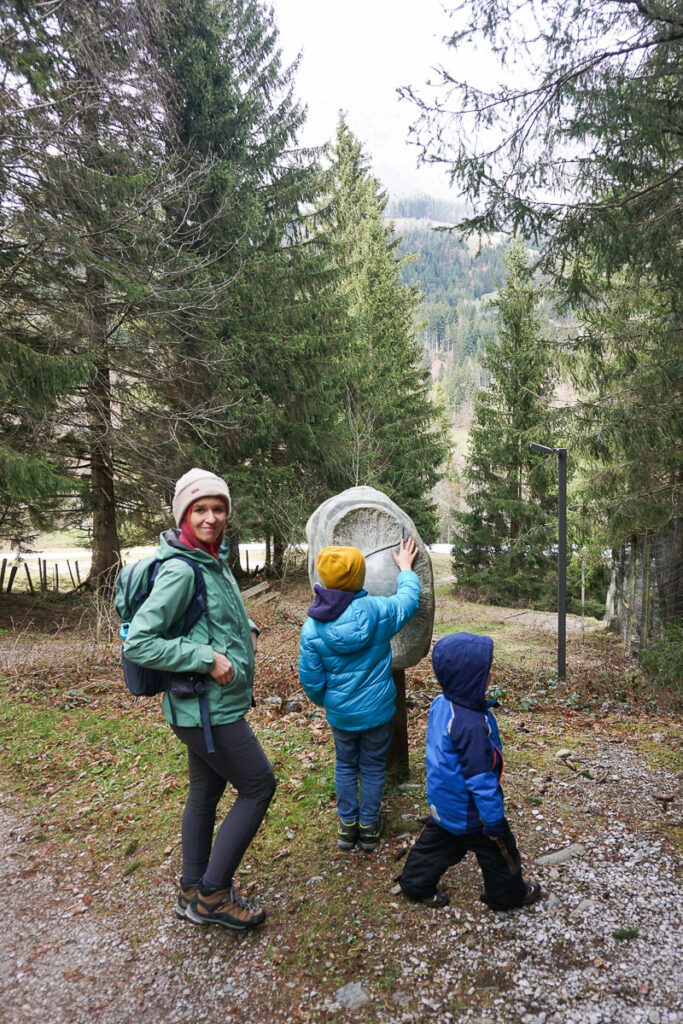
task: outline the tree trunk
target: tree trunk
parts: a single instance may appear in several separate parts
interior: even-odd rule
[[[277,532],[273,534],[273,571],[276,578],[282,579],[284,575],[284,563],[285,545],[280,534]]]
[[[387,766],[397,778],[405,778],[409,777],[409,757],[407,719],[406,690],[405,683],[405,670],[393,670],[392,674],[396,688],[396,709],[393,721],[393,735],[387,758]]]
[[[518,515],[521,503],[522,482],[521,481],[522,472],[520,467],[517,467],[514,472],[514,478],[510,493],[515,511],[511,516],[509,526],[509,539],[513,544],[518,539],[520,531],[520,522]]]
[[[668,530],[657,538],[655,549],[655,570],[657,586],[660,624],[664,632],[669,625],[680,624],[683,620],[683,521],[677,517],[671,523]]]
[[[236,580],[243,579],[245,574],[241,564],[241,560],[239,544],[239,533],[237,529],[228,522],[226,529],[226,536],[229,542],[229,549],[228,564],[231,571]]]
[[[651,632],[651,543],[649,534],[643,538],[643,547],[641,567],[641,604],[639,630],[639,645],[641,650],[647,646],[650,640]]]
[[[613,548],[611,554],[612,558],[611,579],[606,599],[605,620],[608,629],[623,636],[622,623],[623,605],[624,570],[625,562],[625,548],[623,544],[619,549]]]
[[[630,654],[633,646],[632,639],[633,624],[634,620],[636,596],[636,578],[638,555],[638,538],[634,534],[630,541],[630,549],[629,564],[630,568],[628,606],[626,611],[624,641],[626,652]]]
[[[117,532],[112,447],[111,376],[107,347],[107,333],[104,279],[97,271],[88,270],[86,275],[91,329],[90,347],[94,357],[94,368],[86,393],[90,439],[90,470],[93,513],[92,544],[92,560],[88,584],[96,591],[111,589],[121,563],[120,546]]]

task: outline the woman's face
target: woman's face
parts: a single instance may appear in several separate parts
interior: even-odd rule
[[[210,497],[197,500],[191,507],[189,515],[189,524],[196,538],[207,544],[214,542],[224,533],[227,517],[227,509],[223,499]]]

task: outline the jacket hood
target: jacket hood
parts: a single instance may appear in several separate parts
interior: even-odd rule
[[[177,528],[171,528],[160,534],[160,545],[156,554],[161,560],[180,554],[191,557],[206,565],[217,565],[215,557],[199,548],[189,548],[180,538],[181,530]],[[229,553],[229,542],[224,538],[219,551],[219,558],[220,562],[226,561]]]
[[[448,635],[439,640],[433,650],[432,661],[437,680],[441,686],[445,697],[457,704],[476,710],[485,710],[487,705],[485,697],[486,686],[493,656],[493,640],[489,637],[462,632]]]
[[[351,594],[351,600],[347,607],[333,619],[327,621],[318,619],[320,631],[327,645],[334,651],[343,655],[360,650],[367,646],[373,635],[376,628],[376,617],[369,613],[366,607],[366,602],[362,599],[367,597],[367,592],[362,590]]]
[[[307,613],[310,617],[322,622],[330,622],[338,618],[351,602],[355,596],[357,592],[327,588],[315,583],[314,587],[315,599],[312,605],[308,608]]]

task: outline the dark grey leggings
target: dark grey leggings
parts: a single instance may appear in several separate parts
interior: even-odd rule
[[[202,883],[209,888],[222,888],[231,886],[234,873],[261,823],[276,788],[276,780],[271,766],[255,735],[244,718],[226,725],[211,726],[216,753],[208,754],[202,728],[171,727],[188,750],[189,792],[182,819],[182,883],[186,885]],[[238,794],[213,841],[217,805],[228,783],[236,789]]]

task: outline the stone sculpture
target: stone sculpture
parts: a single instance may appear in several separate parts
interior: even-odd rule
[[[346,490],[322,503],[311,516],[306,527],[308,547],[308,570],[311,586],[321,581],[316,569],[317,556],[323,548],[332,545],[359,547],[365,558],[366,566],[365,588],[370,595],[388,596],[396,592],[398,569],[391,555],[391,548],[397,548],[401,538],[413,537],[418,547],[418,554],[413,566],[421,583],[420,605],[414,616],[392,640],[392,671],[400,670],[417,664],[429,651],[432,636],[435,604],[432,566],[430,556],[411,519],[383,492],[365,485]]]

